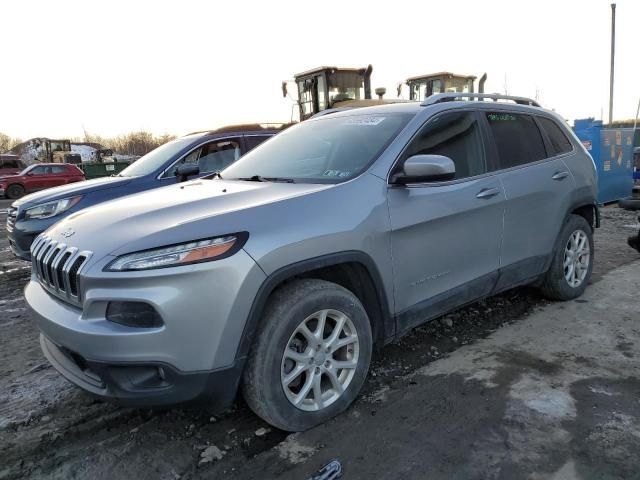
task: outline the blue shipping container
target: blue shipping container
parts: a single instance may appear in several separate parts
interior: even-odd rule
[[[601,120],[588,119],[575,120],[574,131],[594,160],[598,175],[598,203],[605,203],[613,202],[630,196],[633,185],[633,152],[634,148],[633,135],[633,128],[604,128]]]

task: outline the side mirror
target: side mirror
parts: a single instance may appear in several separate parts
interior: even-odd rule
[[[187,180],[189,176],[197,175],[200,171],[199,166],[195,164],[183,164],[178,167],[176,171],[176,177],[178,178],[178,182],[183,182]]]
[[[404,185],[412,183],[420,183],[452,180],[455,176],[455,165],[452,160],[448,157],[440,155],[426,155],[420,154],[409,157],[404,163],[402,171],[393,175],[391,179],[392,183],[397,184]]]

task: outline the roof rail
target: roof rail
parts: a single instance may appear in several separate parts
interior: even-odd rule
[[[421,104],[421,106],[427,106],[450,101],[455,101],[459,99],[466,98],[473,100],[491,99],[497,102],[499,100],[509,100],[521,105],[527,105],[537,107],[541,107],[541,105],[536,101],[530,98],[506,95],[495,93],[490,94],[484,93],[469,93],[450,92],[446,93],[441,93],[432,95],[426,98]]]

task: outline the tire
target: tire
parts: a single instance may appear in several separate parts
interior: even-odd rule
[[[618,201],[618,203],[619,207],[628,210],[640,210],[640,198],[636,199],[637,198],[630,198],[632,197],[624,199]]]
[[[571,214],[562,228],[550,267],[544,277],[540,287],[543,294],[551,299],[562,300],[570,300],[581,296],[586,288],[593,270],[594,251],[593,232],[588,222],[581,216]],[[582,244],[582,240],[585,240],[584,247],[588,246],[588,251],[577,248],[576,241],[578,238],[578,245]],[[578,252],[578,256],[566,251],[573,248]],[[565,262],[572,262],[565,268]],[[567,274],[571,279],[571,283],[567,276]]]
[[[17,199],[21,197],[25,194],[25,191],[24,187],[18,184],[12,184],[7,187],[6,194],[7,198],[12,199]]]
[[[256,414],[275,427],[287,431],[303,431],[328,420],[344,411],[356,398],[367,376],[372,352],[372,336],[370,323],[365,310],[358,298],[348,290],[334,283],[315,279],[301,279],[281,287],[273,293],[267,305],[248,359],[242,382],[242,391],[247,404]],[[317,350],[308,337],[318,332],[321,314],[326,316],[322,350]],[[345,344],[327,355],[325,348],[335,331],[339,320],[343,325],[337,339]],[[318,403],[314,384],[315,378],[319,381],[322,401]],[[335,368],[338,361],[342,364],[350,368]],[[341,394],[333,382],[338,382],[343,390]],[[300,329],[303,324],[307,326],[307,331],[304,335]],[[296,361],[288,356],[296,354]],[[353,342],[354,334],[357,341]]]

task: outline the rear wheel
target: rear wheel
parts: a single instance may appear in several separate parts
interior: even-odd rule
[[[274,293],[267,307],[243,377],[243,393],[246,401],[255,413],[276,427],[289,431],[302,431],[324,422],[345,410],[357,396],[367,375],[372,351],[372,338],[370,325],[365,309],[355,295],[339,285],[322,280],[305,279],[292,282]]]
[[[6,196],[10,199],[17,199],[21,197],[25,194],[25,190],[23,186],[16,184],[11,184],[13,185],[9,185],[6,191]]]
[[[561,300],[568,300],[579,297],[585,290],[591,275],[593,267],[594,250],[593,235],[591,227],[585,219],[578,215],[571,215],[562,230],[551,265],[544,278],[541,287],[541,291],[550,298]]]

